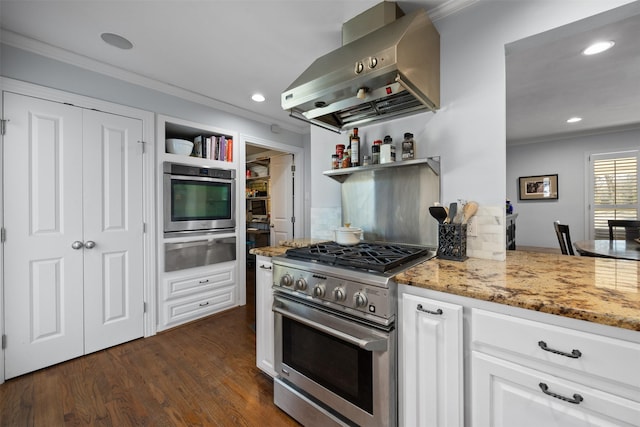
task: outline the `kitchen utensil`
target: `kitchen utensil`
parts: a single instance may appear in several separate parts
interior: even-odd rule
[[[345,227],[340,227],[334,230],[334,239],[336,243],[343,245],[354,245],[360,243],[362,235],[362,228],[352,227],[347,226]]]
[[[478,203],[473,201],[469,201],[463,208],[463,219],[461,223],[466,224],[471,217],[476,214],[476,213],[478,209]]]
[[[454,202],[450,204],[448,216],[446,222],[449,223],[453,223],[453,221],[457,213],[457,204],[458,203]]]
[[[447,212],[445,208],[441,206],[429,206],[429,211],[432,217],[436,219],[440,224],[444,223],[444,221],[447,217]]]

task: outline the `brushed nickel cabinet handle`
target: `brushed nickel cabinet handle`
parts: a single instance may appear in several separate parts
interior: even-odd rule
[[[541,349],[545,351],[571,358],[575,358],[575,359],[579,358],[583,355],[582,354],[579,350],[575,349],[573,349],[571,353],[564,352],[559,350],[552,349],[547,346],[546,342],[542,341],[539,341],[538,344]]]
[[[585,399],[579,394],[575,393],[572,398],[571,398],[549,391],[547,384],[542,382],[538,384],[540,388],[545,394],[564,401],[574,404],[579,404]]]
[[[435,311],[433,311],[423,308],[422,304],[418,304],[417,306],[417,310],[420,311],[430,314],[435,315],[442,315],[443,313],[442,309],[439,308]]]

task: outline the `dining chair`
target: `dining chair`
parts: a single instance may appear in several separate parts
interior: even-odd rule
[[[640,220],[608,220],[609,236],[609,240],[614,240],[615,238],[614,228],[618,227],[620,228],[624,228],[625,236],[625,240],[632,240],[640,237]]]
[[[570,236],[569,226],[564,224],[560,224],[558,220],[554,222],[554,227],[560,246],[562,254],[567,255],[575,255],[572,244]]]

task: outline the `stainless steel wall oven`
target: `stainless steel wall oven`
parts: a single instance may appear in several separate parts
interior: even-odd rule
[[[233,232],[236,225],[235,213],[236,187],[234,170],[208,168],[165,162],[163,166],[164,233],[187,232]]]

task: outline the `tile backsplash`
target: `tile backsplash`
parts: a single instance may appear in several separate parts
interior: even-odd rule
[[[467,235],[467,256],[477,258],[497,260],[504,260],[506,257],[506,237],[505,214],[505,208],[503,204],[500,206],[479,206],[477,214],[471,220],[476,222],[477,236],[473,236]]]

